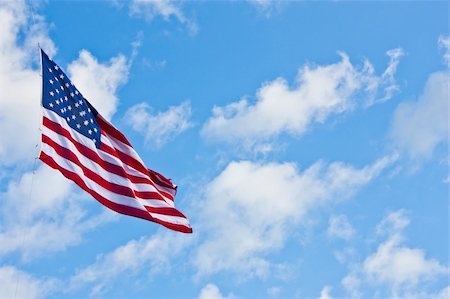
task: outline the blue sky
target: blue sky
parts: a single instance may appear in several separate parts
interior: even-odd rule
[[[324,298],[449,298],[449,284],[448,117],[450,50],[448,3],[444,1],[322,2],[221,1],[185,2],[133,0],[125,1],[0,2],[0,253],[0,298]],[[126,135],[148,166],[172,178],[179,186],[176,205],[190,219],[194,233],[189,235],[173,232],[150,222],[117,214],[105,208],[39,160],[40,87],[38,43],[62,67],[85,97]]]

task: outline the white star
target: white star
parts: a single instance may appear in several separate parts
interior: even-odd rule
[[[52,85],[54,81],[50,79],[49,81]]]
[[[54,94],[52,90],[49,94],[52,96],[54,96]]]
[[[67,117],[67,121],[70,121],[70,119],[71,118]]]
[[[88,132],[90,134],[92,134],[92,130],[89,129]]]
[[[93,123],[93,119],[91,117],[90,122]]]
[[[74,92],[70,93],[71,97],[74,97],[74,93],[72,93]]]
[[[80,100],[78,102],[81,106],[83,102],[84,101]]]
[[[59,100],[56,100],[56,104],[59,105],[60,104]]]
[[[61,88],[59,89],[64,90],[64,87],[62,86],[59,87]]]
[[[55,65],[54,69],[55,67],[55,70],[58,70],[59,69],[57,65]]]
[[[74,115],[72,115],[72,119],[74,119],[75,121],[76,117],[75,115]]]
[[[79,130],[81,127],[81,126],[82,125],[78,124],[76,125]]]
[[[51,103],[49,105],[52,109],[54,105]]]
[[[63,79],[64,77],[63,73],[62,75],[61,73],[60,78]]]
[[[88,112],[91,112],[91,110],[92,109],[88,108]]]
[[[75,105],[76,108],[80,107],[79,106],[78,102],[76,102]]]
[[[54,90],[57,91],[55,92],[59,94],[59,90],[58,89]]]
[[[86,120],[83,122],[85,126],[86,126],[90,123]]]
[[[59,110],[62,112],[60,113],[64,113],[64,109]]]
[[[78,90],[75,90],[75,94],[79,95],[77,94],[79,94]]]
[[[53,78],[57,81],[59,81],[57,77],[55,77]]]
[[[97,128],[94,127],[93,129],[96,133],[97,132]]]
[[[65,86],[68,88],[69,87],[69,83],[65,83]]]
[[[98,141],[94,138],[93,140],[95,144],[97,142]]]
[[[69,101],[68,100],[67,96],[64,97],[65,101]]]
[[[50,71],[48,72],[52,72],[52,69],[51,68],[47,69]]]
[[[69,111],[73,108],[69,105],[67,108]]]

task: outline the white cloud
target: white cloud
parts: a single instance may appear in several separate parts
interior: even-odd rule
[[[349,274],[343,278],[341,282],[344,288],[349,294],[351,298],[361,298],[361,293],[359,289],[360,289],[361,281],[355,273],[351,273]]]
[[[330,217],[329,221],[329,225],[327,231],[328,236],[332,237],[333,238],[339,238],[347,240],[351,239],[354,235],[355,231],[353,227],[350,223],[345,215],[338,215]]]
[[[17,251],[25,261],[45,253],[59,251],[80,242],[84,233],[93,228],[114,219],[114,213],[101,213],[89,216],[86,209],[82,207],[87,195],[76,192],[71,188],[72,183],[47,166],[41,164],[34,174],[27,172],[37,154],[39,138],[39,126],[41,122],[40,92],[41,88],[41,78],[38,70],[39,54],[37,43],[51,56],[55,55],[56,47],[48,35],[48,27],[44,18],[31,9],[26,1],[1,1],[0,6],[0,69],[0,174],[6,184],[0,198],[0,257]],[[75,81],[81,89],[87,88],[85,95],[95,97],[90,100],[109,117],[115,110],[117,105],[116,88],[126,80],[128,73],[128,66],[124,57],[120,55],[112,59],[109,63],[101,64],[89,52],[82,50],[78,60],[70,64],[69,71],[73,73]],[[20,131],[20,139],[16,136]]]
[[[417,101],[403,102],[397,108],[394,115],[392,128],[390,134],[399,150],[407,155],[410,159],[417,160],[427,159],[431,156],[435,148],[440,144],[448,141],[449,136],[448,123],[450,111],[449,105],[450,85],[450,74],[448,70],[432,73],[428,78],[423,91]],[[446,53],[443,58],[450,64],[450,43],[448,38],[440,38],[440,44],[446,47]]]
[[[37,45],[30,41],[37,37],[49,53],[55,53],[55,46],[48,36],[44,19],[37,16],[35,25],[29,26],[30,12],[24,1],[1,1],[0,6],[0,54],[0,102],[0,165],[10,165],[23,161],[30,163],[35,155],[35,146],[38,142],[40,119],[40,81],[39,72],[32,68],[32,61],[39,58],[39,51]],[[18,37],[22,33],[25,39],[20,42]],[[17,138],[17,132],[20,132],[21,138]]]
[[[427,259],[423,250],[410,248],[402,245],[402,239],[398,236],[393,236],[380,245],[375,253],[368,257],[364,262],[364,270],[369,279],[375,283],[385,283],[395,288],[412,285],[417,285],[420,281],[425,281],[439,275],[447,272],[446,268],[440,264],[437,260],[431,259]]]
[[[36,278],[12,266],[2,266],[0,269],[0,294],[2,298],[29,299],[36,299],[43,298],[53,292],[58,285],[58,281],[51,279],[42,279]]]
[[[102,293],[108,286],[108,282],[124,274],[132,275],[146,269],[152,274],[168,272],[171,268],[171,262],[173,257],[178,255],[186,246],[192,240],[192,236],[177,234],[173,232],[163,232],[150,237],[143,237],[138,240],[132,240],[109,253],[98,256],[97,261],[93,264],[80,270],[76,275],[71,278],[70,288],[74,289],[86,284],[95,284],[91,292],[93,295]]]
[[[257,9],[259,13],[263,14],[265,17],[269,18],[275,13],[279,12],[281,9],[286,3],[281,1],[269,0],[249,0],[248,2],[253,5]]]
[[[172,17],[182,24],[187,26],[187,27],[192,34],[195,34],[198,30],[197,24],[185,16],[177,2],[170,0],[133,0],[130,5],[130,16],[143,16],[146,20],[151,21],[156,17],[160,16],[166,21],[170,20]]]
[[[104,64],[100,63],[91,53],[86,50],[81,50],[79,56],[79,58],[71,63],[68,67],[69,76],[73,82],[86,99],[98,110],[101,115],[109,120],[115,112],[119,101],[116,94],[118,87],[127,82],[130,65],[125,57],[121,55],[111,58],[109,62]]]
[[[271,287],[267,289],[267,294],[271,297],[275,297],[273,298],[279,297],[280,293],[281,295],[282,289],[280,287],[276,287],[274,286],[272,287]]]
[[[246,276],[265,276],[271,269],[271,264],[265,259],[265,255],[282,247],[290,229],[303,220],[310,209],[329,203],[334,203],[345,199],[359,188],[372,180],[381,171],[392,162],[392,158],[386,157],[360,169],[339,162],[328,165],[318,162],[301,173],[293,163],[276,163],[262,164],[246,161],[232,162],[212,181],[206,186],[205,197],[201,203],[199,233],[208,235],[205,241],[200,244],[194,260],[199,275],[205,275],[223,271],[233,271]]]
[[[364,292],[361,290],[373,286],[378,287],[383,286],[387,286],[389,291],[389,296],[396,298],[428,298],[433,297],[426,289],[426,283],[435,280],[448,274],[450,270],[435,259],[426,257],[426,253],[421,249],[407,247],[404,243],[403,231],[410,221],[403,209],[389,214],[377,225],[377,234],[387,234],[387,239],[380,243],[377,249],[371,254],[364,259],[364,261],[342,280],[344,286],[354,298],[360,298]]]
[[[224,296],[216,285],[210,283],[201,289],[198,299],[230,299],[235,298],[235,296],[231,294],[226,296]]]
[[[244,142],[247,146],[251,146],[258,142],[263,142],[271,139],[282,133],[300,136],[314,123],[323,123],[329,117],[335,114],[340,114],[352,110],[355,106],[369,105],[390,98],[397,87],[393,78],[400,57],[403,53],[401,49],[396,49],[386,52],[390,59],[389,65],[381,76],[375,75],[373,66],[367,60],[362,68],[353,66],[346,54],[340,53],[341,61],[333,64],[321,66],[304,66],[298,73],[295,86],[290,87],[284,78],[278,78],[273,81],[265,83],[257,92],[255,103],[251,103],[245,98],[222,107],[214,107],[212,116],[206,123],[202,129],[202,133],[205,138],[225,142]]]
[[[319,299],[332,299],[332,296],[330,295],[331,289],[331,287],[327,286],[326,286],[322,288]]]
[[[40,99],[41,82],[40,71],[33,67],[33,62],[38,62],[39,56],[38,41],[43,49],[52,57],[57,51],[53,41],[48,37],[47,26],[43,17],[35,13],[33,25],[31,25],[31,11],[24,1],[1,1],[0,6],[0,67],[0,133],[0,165],[11,165],[19,163],[30,163],[36,155],[35,145],[39,143],[39,130],[41,114]],[[69,72],[77,86],[83,93],[106,117],[110,117],[116,109],[118,100],[115,94],[118,86],[126,81],[128,74],[128,66],[125,58],[121,55],[111,59],[109,63],[101,64],[87,50],[82,50],[78,59],[69,65]],[[21,133],[21,138],[17,138],[17,132]]]
[[[435,297],[435,299],[446,299],[450,298],[450,286],[447,286],[447,287],[441,290]]]
[[[132,127],[136,131],[144,135],[146,143],[153,144],[158,147],[164,144],[192,126],[192,124],[189,120],[191,116],[191,106],[189,102],[185,102],[177,106],[172,106],[166,111],[153,114],[152,109],[147,103],[142,103],[135,105],[128,109],[124,117],[126,123]]]
[[[86,210],[82,208],[83,204],[88,204],[83,195],[72,188],[73,184],[58,172],[43,164],[34,172],[25,173],[16,181],[10,181],[6,191],[1,194],[1,208],[2,222],[0,228],[0,256],[6,255],[13,252],[20,252],[23,259],[27,260],[38,257],[44,253],[60,251],[80,242],[84,233],[100,225],[115,220],[115,214],[109,211],[86,218]]]
[[[446,63],[448,68],[450,68],[450,36],[440,36],[438,42],[439,46],[445,50],[444,56],[444,60]]]
[[[405,286],[412,286],[416,285],[420,282],[434,277],[447,272],[447,269],[436,260],[432,259],[427,259],[423,250],[410,248],[402,245],[404,239],[402,233],[409,223],[409,219],[406,215],[405,211],[399,210],[388,214],[377,227],[377,232],[384,232],[389,234],[388,239],[380,244],[376,252],[366,258],[363,264],[364,272],[372,283],[384,283],[390,285],[394,290]]]

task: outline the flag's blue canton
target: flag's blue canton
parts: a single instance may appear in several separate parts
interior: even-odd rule
[[[96,120],[97,112],[75,87],[59,66],[52,61],[42,50],[41,52],[42,56],[43,78],[43,90],[42,103],[44,107],[55,112],[67,122],[69,126],[79,133],[92,140],[98,149],[100,146],[100,137],[101,135],[100,128]]]

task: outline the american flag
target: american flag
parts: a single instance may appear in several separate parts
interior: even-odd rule
[[[82,95],[57,64],[55,63],[41,49],[43,87],[42,92],[43,119],[42,138],[42,146],[39,158],[51,167],[58,170],[67,178],[73,181],[102,204],[119,213],[141,218],[158,223],[170,229],[186,233],[192,233],[192,229],[186,217],[174,207],[174,198],[177,188],[171,181],[155,171],[146,168],[144,164],[125,136],[110,123],[101,116],[97,111]]]

